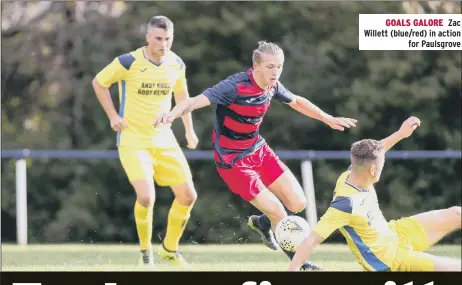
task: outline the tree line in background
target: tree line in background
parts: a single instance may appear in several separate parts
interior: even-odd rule
[[[351,2],[159,2],[153,3],[131,2],[2,2],[2,58],[1,73],[2,148],[57,149],[115,149],[115,135],[92,90],[91,81],[95,74],[115,57],[144,45],[145,26],[149,18],[158,14],[166,15],[175,22],[175,38],[173,49],[186,63],[189,89],[192,97],[231,74],[251,67],[251,55],[259,40],[275,41],[285,50],[286,60],[281,81],[295,93],[304,96],[329,113],[359,119],[358,128],[339,133],[319,122],[302,116],[282,104],[273,103],[260,132],[275,149],[347,150],[355,140],[366,138],[383,138],[398,128],[403,120],[412,114],[422,119],[422,125],[412,137],[395,146],[395,150],[434,150],[461,149],[461,53],[456,51],[358,51],[358,14],[418,12],[437,13],[460,12],[460,6],[439,2]],[[116,242],[131,243],[137,241],[133,215],[134,193],[118,160],[28,159],[29,242]],[[461,160],[394,160],[387,162],[382,179],[376,188],[385,218],[391,219],[433,209],[461,204]],[[189,161],[199,196],[184,236],[184,242],[201,243],[239,243],[260,240],[246,225],[247,216],[257,211],[230,192],[217,174],[212,161]],[[1,161],[2,189],[2,241],[15,240],[15,191],[14,160]],[[318,216],[327,209],[337,177],[348,165],[348,161],[314,161],[314,177]],[[157,187],[154,241],[158,242],[164,233],[168,210],[173,196],[168,188]],[[211,138],[213,108],[207,108],[193,113],[195,128],[200,140],[199,149],[212,149]],[[185,146],[184,131],[180,120],[172,126],[180,143]],[[286,161],[300,180],[299,161]],[[459,232],[444,241],[461,242]],[[110,89],[117,104],[116,87]],[[331,237],[332,242],[341,240],[338,234]]]

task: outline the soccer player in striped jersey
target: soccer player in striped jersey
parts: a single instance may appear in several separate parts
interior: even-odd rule
[[[184,101],[179,104],[169,112],[159,116],[154,125],[170,124],[174,119],[183,116],[196,109],[213,104],[217,105],[215,124],[212,137],[214,145],[214,153],[217,170],[232,192],[241,196],[244,200],[249,202],[261,211],[264,215],[249,217],[249,226],[259,233],[267,246],[274,250],[279,249],[274,237],[274,230],[276,226],[287,214],[284,205],[291,213],[297,213],[303,210],[306,204],[306,199],[302,188],[292,173],[267,144],[259,134],[259,128],[273,98],[280,102],[287,104],[297,111],[307,116],[320,120],[334,129],[342,131],[346,128],[354,127],[357,121],[349,118],[334,117],[325,113],[305,98],[293,94],[278,81],[283,68],[284,56],[283,50],[274,43],[260,42],[258,47],[253,53],[253,67],[246,72],[240,72],[230,76],[197,96]],[[304,269],[317,268],[307,262]],[[294,253],[284,252],[291,258]]]
[[[146,39],[148,45],[117,57],[97,75],[93,81],[93,86],[98,100],[109,118],[112,129],[117,132],[117,144],[120,161],[137,195],[134,211],[141,252],[141,264],[145,264],[154,270],[154,262],[151,243],[153,227],[153,210],[155,198],[154,180],[161,186],[170,186],[175,196],[168,215],[168,221],[165,239],[157,251],[161,258],[188,268],[187,264],[178,249],[180,239],[189,218],[191,210],[197,198],[188,164],[169,124],[154,128],[152,122],[163,112],[167,112],[171,109],[172,91],[177,104],[189,98],[185,73],[186,67],[181,58],[170,50],[173,40],[173,24],[166,16],[155,16],[148,22]],[[186,114],[182,117],[185,128],[188,148],[195,149],[199,141],[194,131],[191,114]],[[108,88],[118,82],[120,105],[119,113],[115,110]]]
[[[461,206],[427,212],[404,218],[387,222],[380,209],[373,184],[379,181],[385,161],[385,153],[394,145],[401,140],[410,136],[420,124],[420,120],[412,116],[404,122],[399,130],[381,141],[367,139],[356,142],[352,145],[350,153],[351,167],[338,178],[330,206],[308,237],[299,247],[289,267],[289,271],[298,271],[316,246],[338,229],[345,238],[349,248],[362,268],[367,271],[461,271],[461,261],[432,255],[424,252],[449,233],[461,228]]]

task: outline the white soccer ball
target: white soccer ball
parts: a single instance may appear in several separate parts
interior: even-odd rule
[[[292,215],[293,216],[288,216],[279,222],[276,227],[275,234],[276,239],[279,245],[286,251],[295,252],[298,246],[308,237],[311,232],[311,228],[307,221],[301,217]]]

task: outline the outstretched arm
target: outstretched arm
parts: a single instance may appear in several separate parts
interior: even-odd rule
[[[162,124],[168,124],[172,122],[176,118],[184,116],[188,114],[194,110],[207,106],[211,104],[228,105],[232,103],[237,95],[235,91],[235,85],[233,81],[229,79],[226,79],[221,81],[215,85],[211,88],[206,89],[203,93],[195,97],[189,98],[184,100],[180,102],[168,113],[160,115],[153,124],[154,126],[158,126]]]
[[[339,117],[334,117],[328,114],[323,111],[318,107],[305,98],[294,94],[295,98],[292,102],[288,103],[293,109],[309,117],[317,119],[325,123],[334,129],[342,131],[346,128],[355,127],[358,120],[355,119]]]
[[[420,126],[420,120],[416,117],[411,117],[404,121],[399,130],[395,132],[389,136],[381,140],[385,147],[386,152],[390,149],[397,143],[403,139],[409,137],[413,132],[416,128]]]
[[[277,100],[287,104],[297,111],[309,117],[314,118],[323,122],[330,126],[331,128],[342,131],[346,128],[355,127],[358,120],[348,118],[338,117],[334,117],[326,113],[319,108],[308,100],[307,99],[292,93],[281,84],[279,82],[274,98]]]
[[[319,108],[308,100],[300,96],[296,95],[295,94],[295,99],[290,103],[289,104],[293,109],[309,117],[325,122],[330,118],[332,117],[332,116],[326,113]]]
[[[309,236],[305,239],[303,243],[299,245],[295,254],[289,266],[288,271],[299,271],[301,267],[305,262],[305,261],[309,259],[315,247],[324,241],[324,238],[323,238],[318,234],[314,231],[312,231]]]
[[[295,255],[290,264],[288,270],[291,271],[298,271],[307,259],[308,260],[315,247],[321,243],[337,229],[349,224],[352,211],[352,204],[351,199],[347,197],[339,196],[332,203],[320,220],[313,229],[309,236],[304,241],[304,242],[297,247]]]
[[[183,100],[172,109],[169,113],[161,114],[156,120],[153,125],[155,126],[159,126],[163,124],[167,124],[172,123],[174,119],[178,118],[190,113],[194,110],[210,105],[211,103],[205,95],[202,94],[200,95]]]

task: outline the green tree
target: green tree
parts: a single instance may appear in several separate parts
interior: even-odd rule
[[[359,3],[265,2],[170,2],[140,3],[115,1],[102,3],[72,2],[2,2],[2,148],[59,149],[115,149],[115,136],[93,93],[91,82],[96,73],[117,56],[137,48],[145,43],[144,32],[148,19],[155,14],[165,14],[175,22],[175,41],[172,49],[186,61],[189,90],[193,97],[227,76],[250,68],[252,51],[260,40],[275,41],[285,50],[286,62],[281,82],[295,93],[307,98],[329,113],[357,118],[360,122],[357,128],[343,132],[334,131],[320,122],[305,117],[274,101],[261,129],[262,134],[274,149],[346,150],[356,140],[367,137],[381,138],[391,133],[411,114],[422,118],[422,125],[413,137],[396,145],[395,150],[416,150],[461,149],[461,119],[460,92],[461,56],[459,52],[417,51],[358,51],[358,13],[401,13],[416,4],[364,2]],[[33,242],[136,242],[136,232],[133,220],[134,193],[118,160],[28,159],[29,238]],[[377,189],[383,212],[390,219],[427,210],[461,204],[460,160],[393,160],[388,163]],[[258,241],[258,237],[245,225],[246,217],[258,211],[229,191],[218,175],[212,161],[190,161],[199,197],[184,237],[184,241],[201,243],[208,242],[222,243]],[[314,169],[318,216],[323,213],[331,199],[336,178],[348,165],[348,161],[314,161]],[[15,218],[14,160],[2,160],[2,217]],[[200,141],[199,149],[212,149],[211,138],[214,108],[205,108],[192,114]],[[155,241],[164,234],[168,211],[173,197],[168,188],[158,188],[155,215]],[[173,128],[180,143],[185,146],[182,124],[175,122]],[[286,161],[300,180],[299,161]],[[13,224],[2,230],[3,235],[14,236]],[[427,4],[420,4],[430,13],[439,12]],[[460,234],[447,239],[460,242]],[[116,88],[112,88],[113,99],[117,102]],[[441,4],[435,9],[447,9]]]

